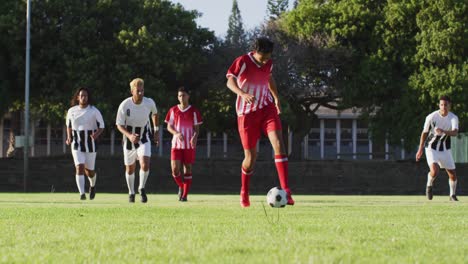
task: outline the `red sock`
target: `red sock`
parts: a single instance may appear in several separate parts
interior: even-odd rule
[[[282,189],[289,193],[290,192],[288,184],[288,159],[287,155],[281,154],[283,155],[275,155],[275,163],[277,170],[280,183]]]
[[[181,176],[180,175],[180,174],[176,176],[174,175],[172,175],[174,180],[179,187],[179,188],[183,188],[183,181]]]
[[[249,191],[249,186],[250,178],[253,173],[253,170],[249,171],[245,169],[242,166],[241,171],[241,192],[248,193]]]
[[[192,182],[192,175],[191,173],[189,174],[184,174],[183,192],[182,198],[183,197],[185,197],[186,198],[189,192]]]

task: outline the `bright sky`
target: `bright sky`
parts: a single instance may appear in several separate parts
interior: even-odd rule
[[[208,28],[214,31],[216,36],[221,37],[225,37],[228,27],[228,20],[231,13],[232,5],[233,0],[170,0],[173,2],[182,4],[186,10],[197,10],[202,13],[201,17],[197,19],[197,22],[200,26]],[[259,25],[266,19],[267,0],[237,0],[244,26],[245,31],[250,30]],[[290,0],[290,6],[292,6],[293,0]]]

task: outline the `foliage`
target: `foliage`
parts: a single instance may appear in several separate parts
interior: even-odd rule
[[[360,107],[364,113],[363,117],[371,121],[372,134],[376,139],[388,137],[391,143],[398,143],[402,137],[408,142],[406,148],[412,148],[417,142],[424,116],[434,110],[440,94],[447,94],[455,98],[453,110],[460,118],[461,124],[466,124],[468,107],[465,103],[467,94],[464,90],[467,83],[466,75],[467,63],[466,44],[467,28],[466,5],[465,1],[451,0],[429,1],[422,0],[402,1],[301,1],[296,9],[290,12],[282,22],[282,26],[291,38],[307,43],[319,38],[329,39],[320,46],[322,50],[339,49],[345,50],[349,56],[351,65],[345,70],[338,73],[335,77],[345,80],[335,87],[342,100],[341,107]]]
[[[287,9],[288,8],[289,0],[268,0],[267,7],[267,15],[270,21],[278,19]]]
[[[52,1],[36,1],[32,3],[31,50],[31,113],[44,119],[53,121],[62,120],[67,109],[66,104],[77,87],[86,86],[91,89],[97,106],[103,114],[107,124],[114,124],[115,112],[120,102],[129,95],[129,82],[136,77],[141,77],[145,80],[146,96],[154,98],[161,113],[165,112],[173,102],[164,98],[175,97],[176,83],[188,79],[196,83],[199,66],[204,63],[207,51],[214,40],[213,32],[198,27],[194,20],[200,15],[195,11],[185,11],[181,5],[162,0],[94,1],[50,0]],[[16,49],[15,39],[23,40],[24,30],[10,31],[8,36],[0,38],[0,45],[8,47],[4,54],[17,54],[21,59],[23,51]],[[9,75],[6,83],[21,83],[24,79],[24,60],[12,62],[10,72],[17,72],[19,76]],[[24,25],[24,15],[15,20],[10,12],[2,14],[0,28],[16,28],[17,24]],[[16,8],[14,15],[24,14],[24,4]],[[23,100],[19,93],[11,97],[11,102]],[[8,0],[2,5],[14,5],[12,0]],[[2,60],[12,60],[4,55]]]
[[[229,20],[228,29],[225,41],[227,45],[241,47],[246,47],[246,43],[245,38],[246,36],[242,20],[242,18],[238,5],[237,0],[233,0],[233,3],[231,13],[229,17]]]

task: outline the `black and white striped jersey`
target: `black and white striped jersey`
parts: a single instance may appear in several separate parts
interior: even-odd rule
[[[71,146],[72,150],[84,152],[96,152],[97,146],[95,142],[91,137],[92,133],[93,133],[99,128],[104,128],[104,122],[102,116],[100,112],[96,107],[89,105],[83,109],[78,105],[77,105],[70,108],[67,113],[66,122],[66,126],[72,129],[72,141]]]
[[[429,133],[425,143],[425,147],[433,149],[439,151],[443,151],[451,149],[451,137],[445,134],[437,134],[435,131],[436,127],[445,130],[453,130],[458,129],[459,122],[457,116],[450,111],[446,116],[442,116],[439,111],[434,111],[426,117],[423,130],[424,133]]]
[[[132,144],[130,140],[123,134],[123,144],[125,149],[129,150],[133,150],[139,147],[139,144],[143,144],[151,141],[152,135],[151,125],[150,120],[150,116],[157,114],[157,110],[155,102],[151,98],[143,97],[141,104],[135,104],[132,99],[132,97],[129,97],[122,102],[119,107],[116,119],[116,125],[120,125],[125,127],[129,132],[140,135],[140,143]]]

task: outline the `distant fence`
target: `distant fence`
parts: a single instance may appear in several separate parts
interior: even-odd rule
[[[460,133],[458,136],[453,138],[452,145],[453,145],[452,152],[455,161],[459,163],[468,163],[468,133]]]
[[[392,146],[385,142],[381,147],[369,138],[360,135],[365,135],[368,131],[364,129],[358,129],[354,136],[350,138],[340,137],[320,136],[320,130],[312,129],[310,134],[306,135],[302,140],[300,154],[295,156],[305,160],[403,160],[414,159],[416,148],[408,153],[403,147],[404,141],[398,146]],[[208,131],[203,131],[199,138],[196,153],[198,159],[210,159],[214,158],[239,159],[244,156],[239,137],[236,133],[215,133]],[[66,133],[65,127],[46,126],[31,126],[33,142],[31,146],[31,157],[59,156],[70,153],[70,148],[65,145]],[[122,136],[118,131],[112,129],[98,141],[98,156],[118,156],[122,154],[121,140]],[[454,139],[453,150],[454,157],[456,162],[468,162],[468,137],[466,133]],[[161,144],[152,148],[153,155],[161,157],[170,157],[170,152],[172,135],[161,128],[159,134]],[[268,139],[264,137],[258,142],[258,159],[273,159],[273,151]],[[0,123],[0,158],[5,157],[8,146],[8,132]],[[286,137],[292,142],[292,132]],[[291,146],[287,153],[292,154]]]

